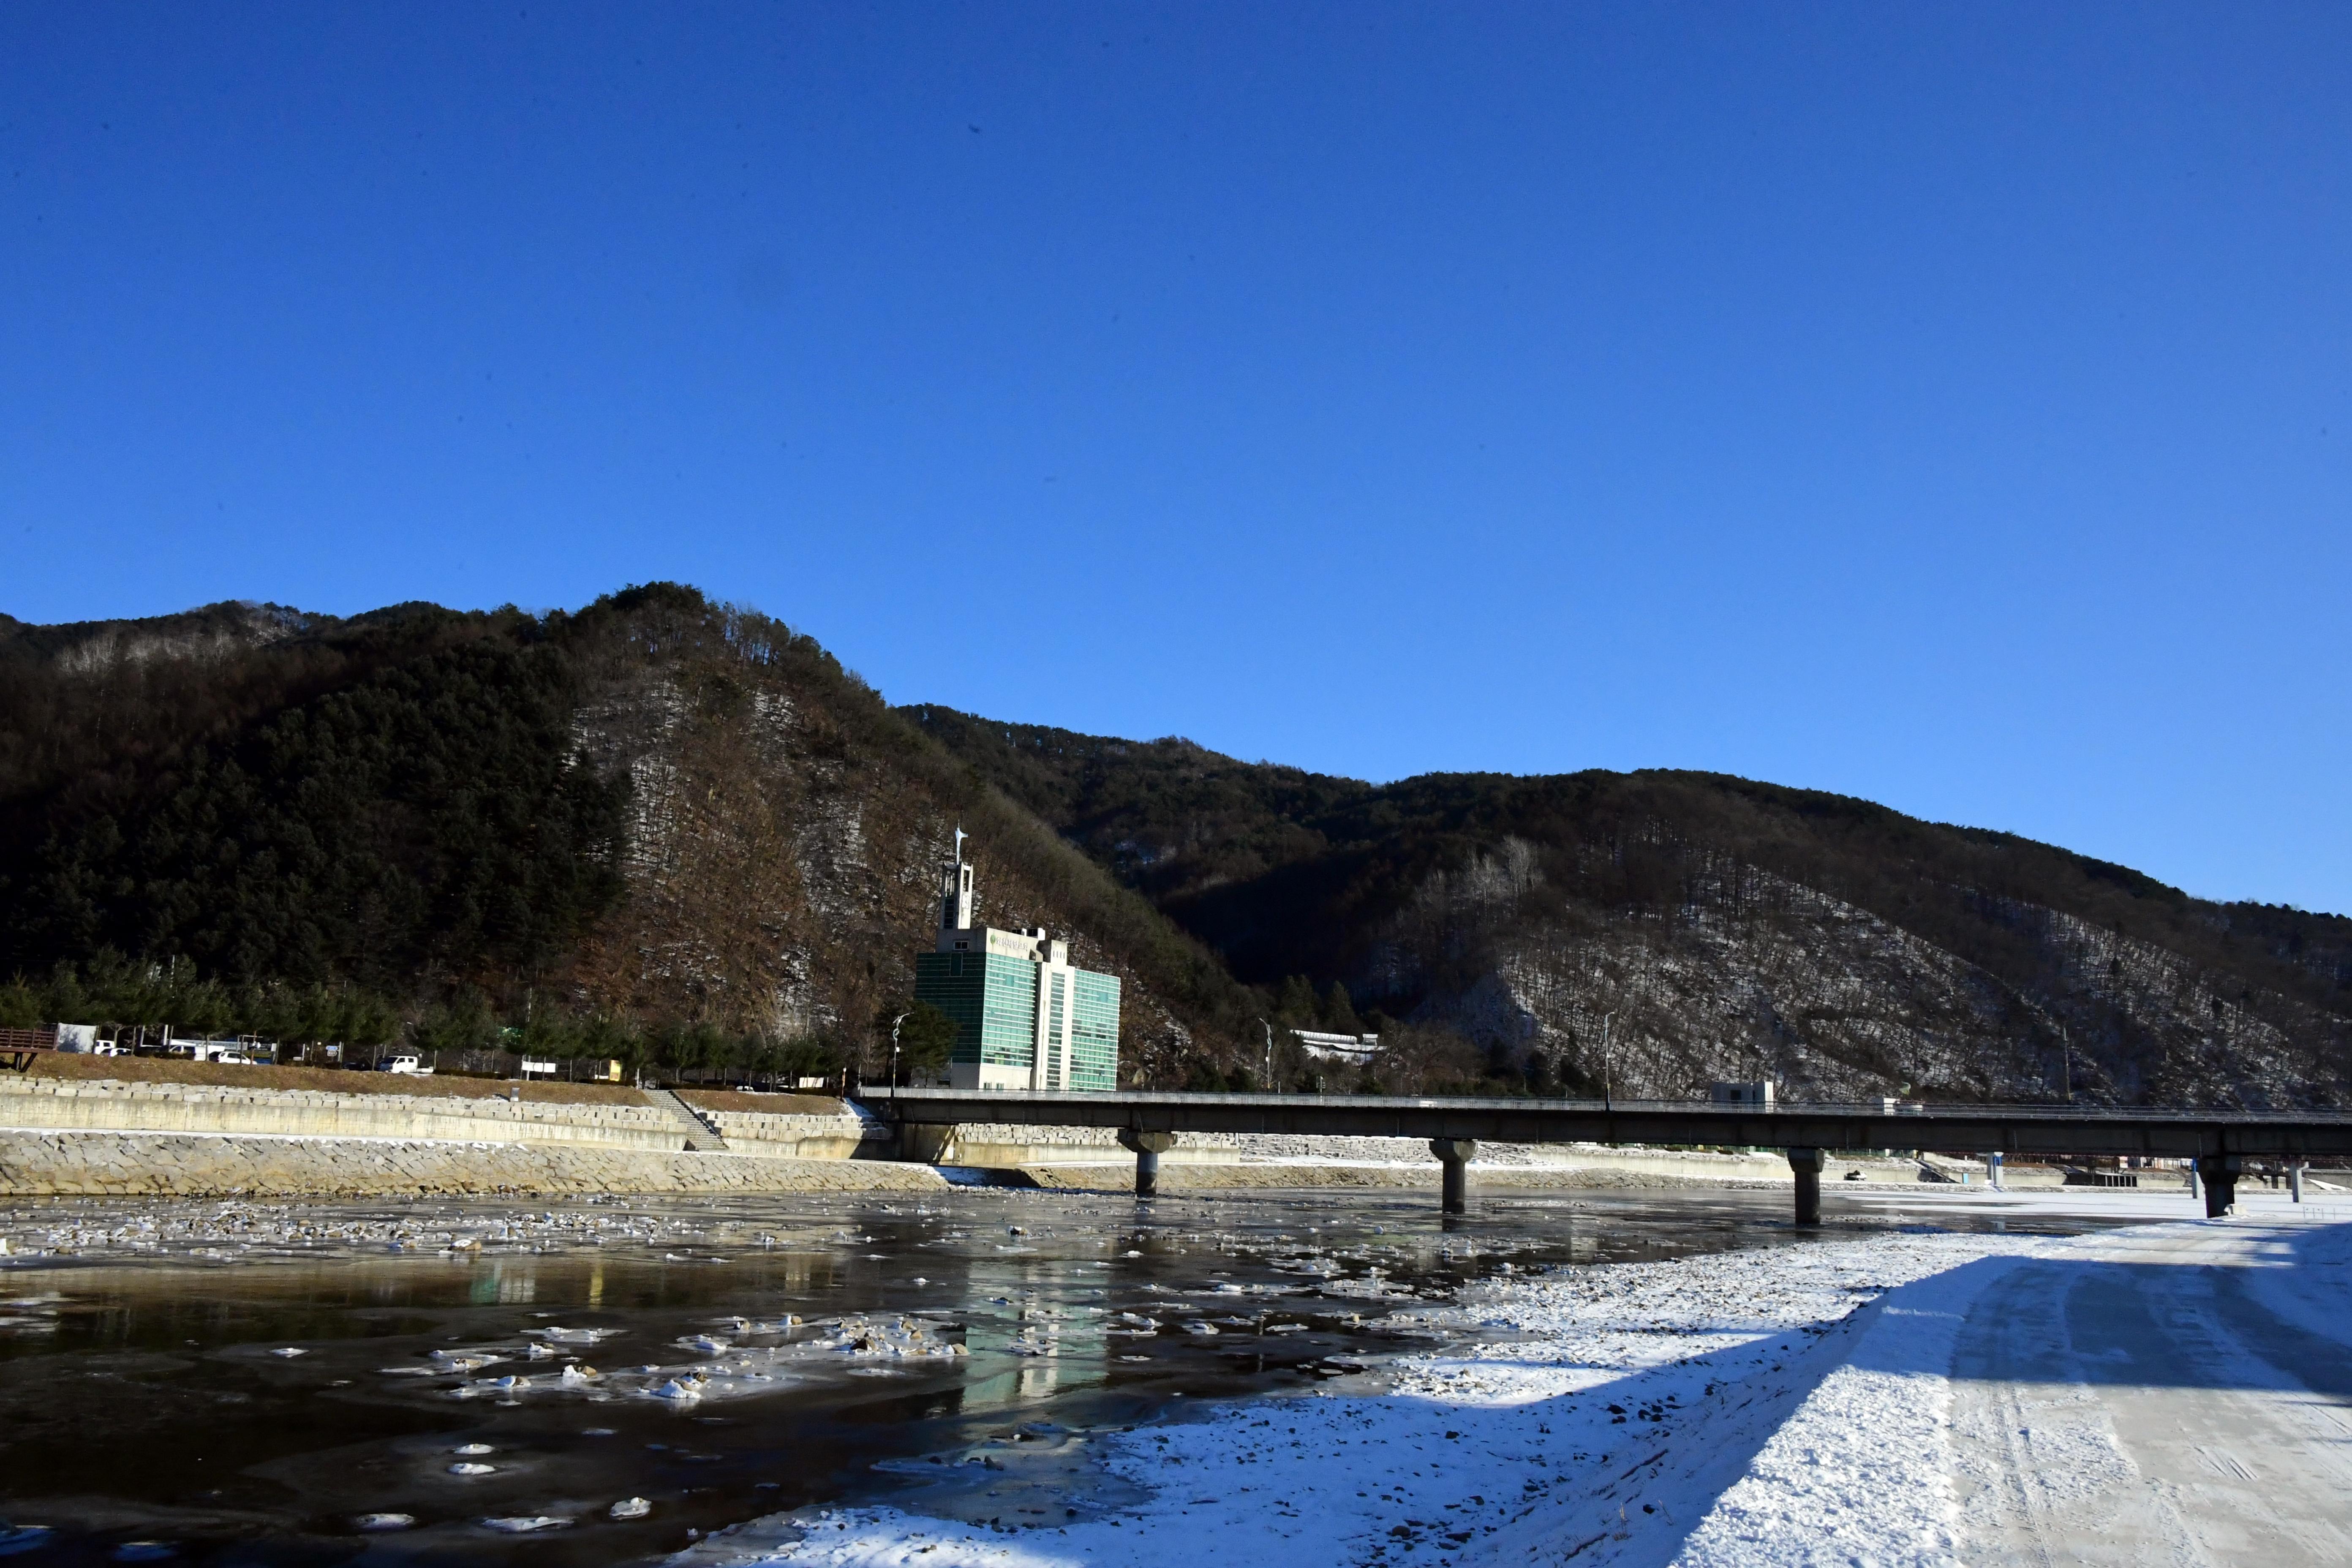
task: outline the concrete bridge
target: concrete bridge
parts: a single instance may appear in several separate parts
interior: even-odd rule
[[[868,1086],[855,1092],[866,1108],[899,1125],[983,1121],[1113,1129],[1137,1159],[1137,1193],[1155,1191],[1158,1160],[1180,1131],[1426,1138],[1442,1169],[1444,1210],[1461,1213],[1478,1141],[1782,1148],[1795,1174],[1797,1223],[1820,1223],[1820,1178],[1827,1152],[1889,1148],[2041,1156],[2123,1155],[2194,1160],[2210,1216],[2229,1212],[2237,1177],[2249,1158],[2298,1164],[2315,1157],[2352,1157],[2352,1112],[2110,1110],[2068,1106],[1910,1106],[1892,1101],[1764,1107],[1696,1102],[1134,1092],[1041,1093]]]

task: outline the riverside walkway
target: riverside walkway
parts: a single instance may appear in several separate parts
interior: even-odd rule
[[[1478,1141],[1781,1148],[1795,1173],[1797,1223],[1820,1223],[1820,1174],[1828,1152],[1891,1148],[2042,1156],[2119,1155],[2194,1160],[2210,1216],[2228,1213],[2245,1160],[2301,1161],[2352,1156],[2352,1113],[1897,1103],[1729,1105],[1708,1102],[1139,1092],[1051,1093],[866,1086],[854,1092],[865,1108],[899,1126],[980,1121],[1112,1129],[1137,1158],[1137,1192],[1148,1195],[1155,1189],[1158,1160],[1180,1131],[1427,1138],[1442,1167],[1444,1207],[1456,1213],[1466,1204],[1468,1171]]]

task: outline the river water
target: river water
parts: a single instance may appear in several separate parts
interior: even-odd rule
[[[656,1560],[719,1528],[812,1504],[919,1494],[931,1514],[1055,1524],[1121,1500],[1084,1465],[1085,1433],[1184,1417],[1204,1402],[1297,1391],[1334,1380],[1376,1387],[1383,1358],[1474,1332],[1435,1310],[1471,1280],[1508,1271],[1805,1243],[1788,1223],[1786,1193],[1545,1194],[1480,1199],[1470,1216],[1443,1219],[1430,1193],[1362,1191],[1128,1197],[987,1188],[926,1196],[320,1205],[127,1203],[19,1206],[0,1222],[0,1552],[31,1565],[140,1561],[239,1564],[501,1563],[562,1564]],[[1899,1210],[1839,1213],[1822,1235],[1916,1222]]]

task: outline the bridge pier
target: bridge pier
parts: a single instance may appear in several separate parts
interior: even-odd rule
[[[1823,1152],[1818,1148],[1791,1147],[1785,1151],[1795,1179],[1795,1224],[1803,1227],[1814,1227],[1822,1224],[1821,1175],[1825,1163]]]
[[[1776,1148],[1790,1152],[1808,1225],[1819,1222],[1820,1155],[1831,1151],[1887,1147],[2159,1158],[2158,1169],[2179,1169],[2180,1157],[2194,1151],[2253,1145],[2289,1166],[2305,1160],[2352,1158],[2352,1119],[2336,1114],[2116,1111],[1946,1104],[1911,1110],[1849,1105],[1616,1104],[1510,1097],[1409,1098],[1348,1095],[999,1091],[874,1085],[857,1092],[866,1108],[898,1127],[900,1158],[934,1161],[964,1157],[958,1129],[1008,1124],[1099,1129],[1097,1137],[1150,1127],[1164,1136],[1127,1141],[1138,1162],[1138,1188],[1150,1194],[1171,1133],[1433,1139],[1433,1156],[1461,1168],[1447,1173],[1448,1207],[1467,1208],[1468,1166],[1475,1144],[1591,1142]],[[2228,1211],[2245,1167],[2207,1162],[2192,1177],[2215,1214]]]
[[[1469,1139],[1440,1138],[1431,1140],[1429,1146],[1433,1154],[1442,1162],[1442,1213],[1451,1215],[1465,1214],[1467,1206],[1467,1165],[1476,1153],[1476,1142]]]
[[[2195,1163],[2196,1173],[2200,1176],[2208,1218],[2228,1217],[2233,1210],[2236,1181],[2242,1169],[2242,1160],[2237,1155],[2208,1154],[2199,1156]]]
[[[1172,1148],[1175,1135],[1171,1132],[1123,1130],[1118,1134],[1119,1143],[1136,1153],[1136,1174],[1135,1190],[1137,1197],[1150,1197],[1156,1195],[1159,1156]]]

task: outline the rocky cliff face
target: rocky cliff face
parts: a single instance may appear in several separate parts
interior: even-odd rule
[[[1790,1099],[1851,1100],[1885,1095],[2033,1103],[2063,1098],[2114,1103],[2297,1105],[2346,1103],[2345,1019],[2273,991],[2252,997],[2236,979],[2056,910],[2011,903],[2002,912],[2032,935],[2048,967],[2044,984],[2021,987],[1849,902],[1753,869],[1738,901],[1709,887],[1670,916],[1503,917],[1457,948],[1465,929],[1456,895],[1441,899],[1433,888],[1374,953],[1365,989],[1410,996],[1433,936],[1468,983],[1418,991],[1412,1019],[1450,1025],[1492,1053],[1545,1053],[1561,1076],[1627,1097],[1681,1098],[1718,1080],[1771,1079]]]
[[[933,941],[939,878],[961,826],[980,881],[982,919],[1000,926],[1044,925],[1069,937],[1074,962],[1122,978],[1122,1060],[1129,1074],[1163,1074],[1189,1055],[1204,1016],[1213,1029],[1238,994],[1202,950],[909,729],[814,643],[768,620],[675,594],[638,605],[575,657],[583,688],[573,727],[580,753],[630,784],[622,900],[580,944],[566,980],[580,1003],[643,1016],[698,1018],[786,1039],[816,1034],[864,1045],[880,1037],[881,1020],[912,995],[913,957]]]

